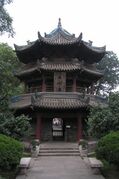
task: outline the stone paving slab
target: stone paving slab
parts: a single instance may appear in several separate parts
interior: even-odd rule
[[[60,157],[54,156],[52,157],[40,157],[36,159],[35,158],[33,162],[32,160],[32,165],[30,169],[28,170],[26,175],[16,177],[18,178],[16,179],[104,179],[103,176],[93,174],[93,172],[90,167],[88,167],[84,161],[78,156],[64,156]]]

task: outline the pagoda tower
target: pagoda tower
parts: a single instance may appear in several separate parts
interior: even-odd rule
[[[25,85],[25,90],[23,95],[13,97],[10,104],[10,108],[16,110],[16,114],[18,115],[23,113],[29,115],[32,119],[31,123],[33,130],[33,137],[42,141],[54,141],[52,140],[60,141],[58,140],[67,141],[78,141],[83,137],[84,133],[85,119],[88,113],[90,106],[95,106],[99,105],[104,106],[105,102],[103,98],[94,95],[94,85],[99,79],[103,77],[103,73],[96,69],[96,64],[102,59],[105,54],[105,47],[96,47],[92,46],[92,41],[86,42],[82,40],[82,33],[77,37],[73,34],[71,34],[62,27],[61,21],[59,18],[58,27],[48,34],[45,33],[44,38],[38,31],[38,38],[36,41],[32,42],[29,41],[27,45],[21,46],[15,45],[15,49],[17,56],[19,60],[22,64],[22,68],[15,73],[15,76],[21,80]]]

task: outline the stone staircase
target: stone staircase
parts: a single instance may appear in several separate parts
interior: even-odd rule
[[[76,143],[71,143],[63,142],[65,143],[61,142],[54,142],[50,143],[44,143],[40,145],[40,149],[39,156],[78,156],[80,155],[79,152],[78,144]]]

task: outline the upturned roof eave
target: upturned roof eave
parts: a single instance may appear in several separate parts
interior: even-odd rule
[[[83,48],[84,48],[93,53],[95,53],[105,55],[106,51],[106,46],[105,45],[101,47],[98,47],[94,46],[91,44],[82,40],[80,44],[82,47]]]
[[[31,55],[33,56],[32,61],[34,61],[36,58],[36,50],[37,52],[37,59],[38,57],[43,58],[41,57],[45,56],[43,48],[44,50],[45,48],[45,53],[47,53],[47,48],[53,47],[70,47],[70,51],[73,46],[73,50],[75,46],[75,53],[78,54],[74,56],[79,57],[85,58],[83,59],[90,62],[89,63],[97,62],[101,60],[106,53],[106,47],[95,47],[87,45],[81,40],[82,41],[78,40],[72,43],[63,44],[57,45],[59,44],[51,44],[48,42],[37,40],[35,42],[29,45],[23,46],[21,46],[15,45],[15,50],[18,57],[21,62],[26,63],[30,63],[28,62],[32,60],[31,59],[29,59]],[[31,54],[30,56],[28,55]]]
[[[51,46],[71,46],[77,44],[79,44],[80,43],[82,38],[82,34],[80,34],[79,37],[74,40],[60,43],[56,42],[58,43],[48,40],[40,35],[37,36],[39,36],[37,40],[32,42],[29,42],[29,44],[21,46],[20,46],[16,44],[14,44],[15,52],[19,53],[23,53],[27,51],[28,51],[32,50],[31,51],[38,46],[39,46],[40,49],[40,46],[46,45]]]
[[[30,44],[20,46],[16,44],[14,44],[15,52],[18,53],[16,52],[20,53],[23,53],[28,50],[32,50],[32,48],[34,48],[38,42],[38,40],[31,42],[28,43]]]
[[[105,54],[106,52],[106,46],[101,47],[97,47],[90,45],[86,42],[82,40],[81,35],[77,38],[76,39],[76,40],[70,42],[70,41],[66,43],[54,43],[46,40],[45,38],[41,37],[35,41],[33,42],[29,42],[29,44],[21,46],[14,44],[15,50],[15,51],[19,53],[23,53],[28,50],[28,51],[32,50],[31,51],[37,47],[38,45],[40,49],[40,46],[46,45],[53,46],[63,46],[67,45],[65,46],[72,45],[70,46],[77,44],[78,44],[78,48],[80,48],[81,45],[83,49],[84,48],[91,52],[97,53],[100,54]]]
[[[40,73],[44,71],[44,72],[51,71],[49,72],[54,71],[59,71],[74,72],[80,72],[87,73],[87,74],[96,76],[100,78],[104,75],[104,71],[99,71],[84,67],[85,66],[81,67],[80,66],[79,64],[76,69],[76,67],[72,68],[74,67],[70,68],[70,66],[68,70],[68,68],[66,69],[60,68],[62,69],[58,68],[53,67],[51,68],[46,67],[48,68],[44,68],[41,66],[42,67],[38,66],[34,67],[35,68],[28,69],[15,73],[15,76],[19,78],[21,78],[25,76],[28,76],[30,74],[34,74],[36,72],[40,72]]]
[[[104,75],[104,71],[95,70],[89,69],[91,68],[82,67],[82,71],[88,73],[86,74],[91,74],[96,76],[101,77]]]

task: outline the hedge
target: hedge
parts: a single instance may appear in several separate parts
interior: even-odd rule
[[[103,159],[110,163],[111,164],[115,164],[113,165],[119,166],[119,131],[115,132],[112,132],[105,136],[100,139],[97,146],[96,153],[97,158],[102,159],[103,161]]]
[[[8,170],[15,169],[19,163],[23,153],[23,145],[18,141],[10,137],[8,137],[4,135],[0,134],[0,169],[1,171],[6,170]]]

